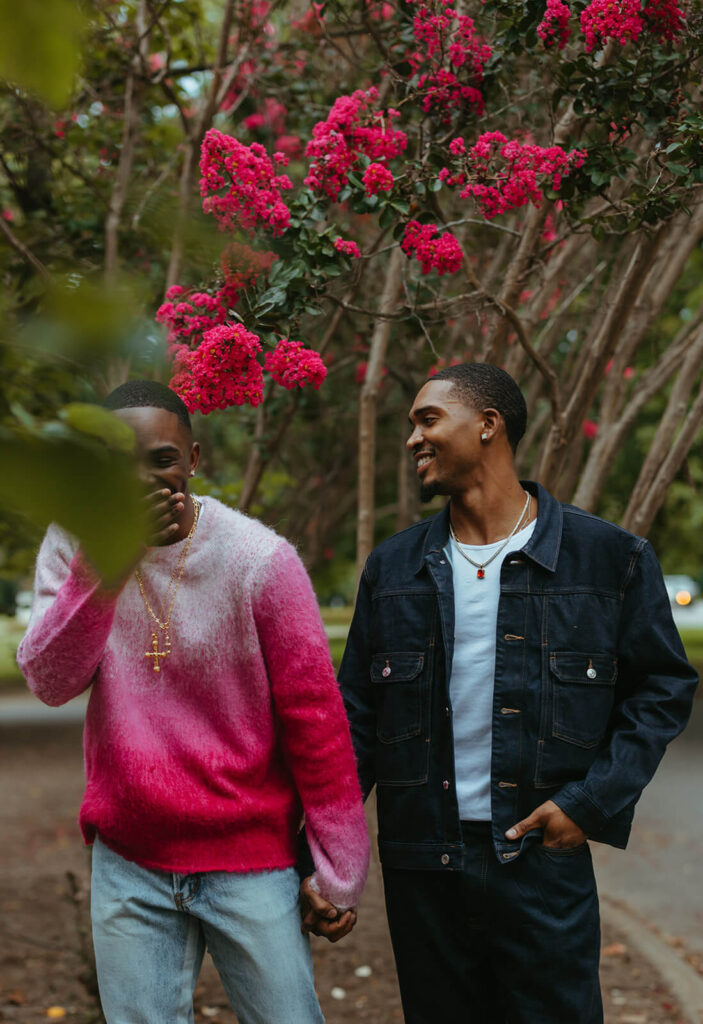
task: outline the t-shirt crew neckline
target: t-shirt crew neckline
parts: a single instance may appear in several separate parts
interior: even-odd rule
[[[450,539],[458,548],[478,554],[482,553],[487,554],[504,544],[507,538],[505,537],[485,545],[477,545],[467,544],[457,540],[452,535]],[[506,551],[510,548],[522,548],[534,531],[536,523],[536,519],[534,519],[516,533],[515,533],[506,547]]]

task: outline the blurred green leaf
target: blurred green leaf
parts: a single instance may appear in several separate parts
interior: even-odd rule
[[[0,76],[44,97],[55,108],[61,108],[69,100],[80,59],[80,38],[88,20],[81,9],[81,5],[73,0],[27,0],[19,6],[9,0],[0,0]]]
[[[106,580],[114,580],[138,556],[146,534],[141,493],[132,460],[122,454],[92,445],[82,445],[74,441],[39,438],[9,438],[4,445],[0,505],[30,521],[36,527],[43,529],[55,521],[79,540],[89,560]]]
[[[37,315],[31,318],[15,336],[15,341],[29,349],[63,357],[78,363],[95,364],[96,359],[126,355],[133,337],[142,327],[140,310],[141,286],[138,280],[125,278],[110,287],[100,280],[73,277],[52,285],[47,292]]]
[[[103,441],[111,448],[128,454],[134,450],[135,442],[135,436],[132,428],[112,412],[97,405],[87,403],[75,402],[67,405],[59,413],[60,417],[73,429]]]

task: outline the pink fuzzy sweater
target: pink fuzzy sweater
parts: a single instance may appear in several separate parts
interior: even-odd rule
[[[55,525],[49,528],[38,557],[34,608],[28,631],[19,648],[18,661],[32,691],[48,705],[61,705],[92,685],[84,736],[87,785],[79,817],[88,844],[96,834],[117,853],[146,867],[185,873],[219,870],[242,872],[287,868],[295,863],[296,836],[303,812],[315,870],[313,886],[339,908],[357,903],[368,867],[368,838],[347,722],[330,661],[327,641],[310,581],[293,547],[265,526],[206,497],[172,615],[172,650],[158,674],[144,653],[151,650],[151,625],[133,575],[119,593],[106,591],[83,562],[74,540]],[[182,548],[182,542],[148,550],[140,566],[150,602],[157,612]]]

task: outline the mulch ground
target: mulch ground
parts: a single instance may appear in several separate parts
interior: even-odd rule
[[[75,822],[83,786],[80,726],[0,727],[0,1020],[39,1024],[54,1019],[80,1024],[99,1024],[103,1020],[95,992],[91,960],[88,914],[89,854],[83,846]],[[382,889],[375,861],[355,931],[337,946],[314,939],[316,982],[327,1024],[348,1024],[353,1021],[387,1024],[403,1020],[384,913]],[[651,966],[618,935],[606,930],[603,937],[602,982],[608,1024],[680,1024],[682,1018],[674,1001]],[[223,1024],[235,1024],[236,1018],[228,1006],[215,971],[207,958],[195,993],[195,1020]]]

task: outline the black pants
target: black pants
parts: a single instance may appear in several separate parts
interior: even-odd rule
[[[388,918],[395,955],[406,1024],[602,1024],[603,1014],[599,980],[600,928],[597,893],[588,844],[568,852],[551,851],[537,844],[527,847],[517,859],[507,864],[499,864],[486,829],[464,827],[467,847],[464,870],[448,872],[383,869]]]

